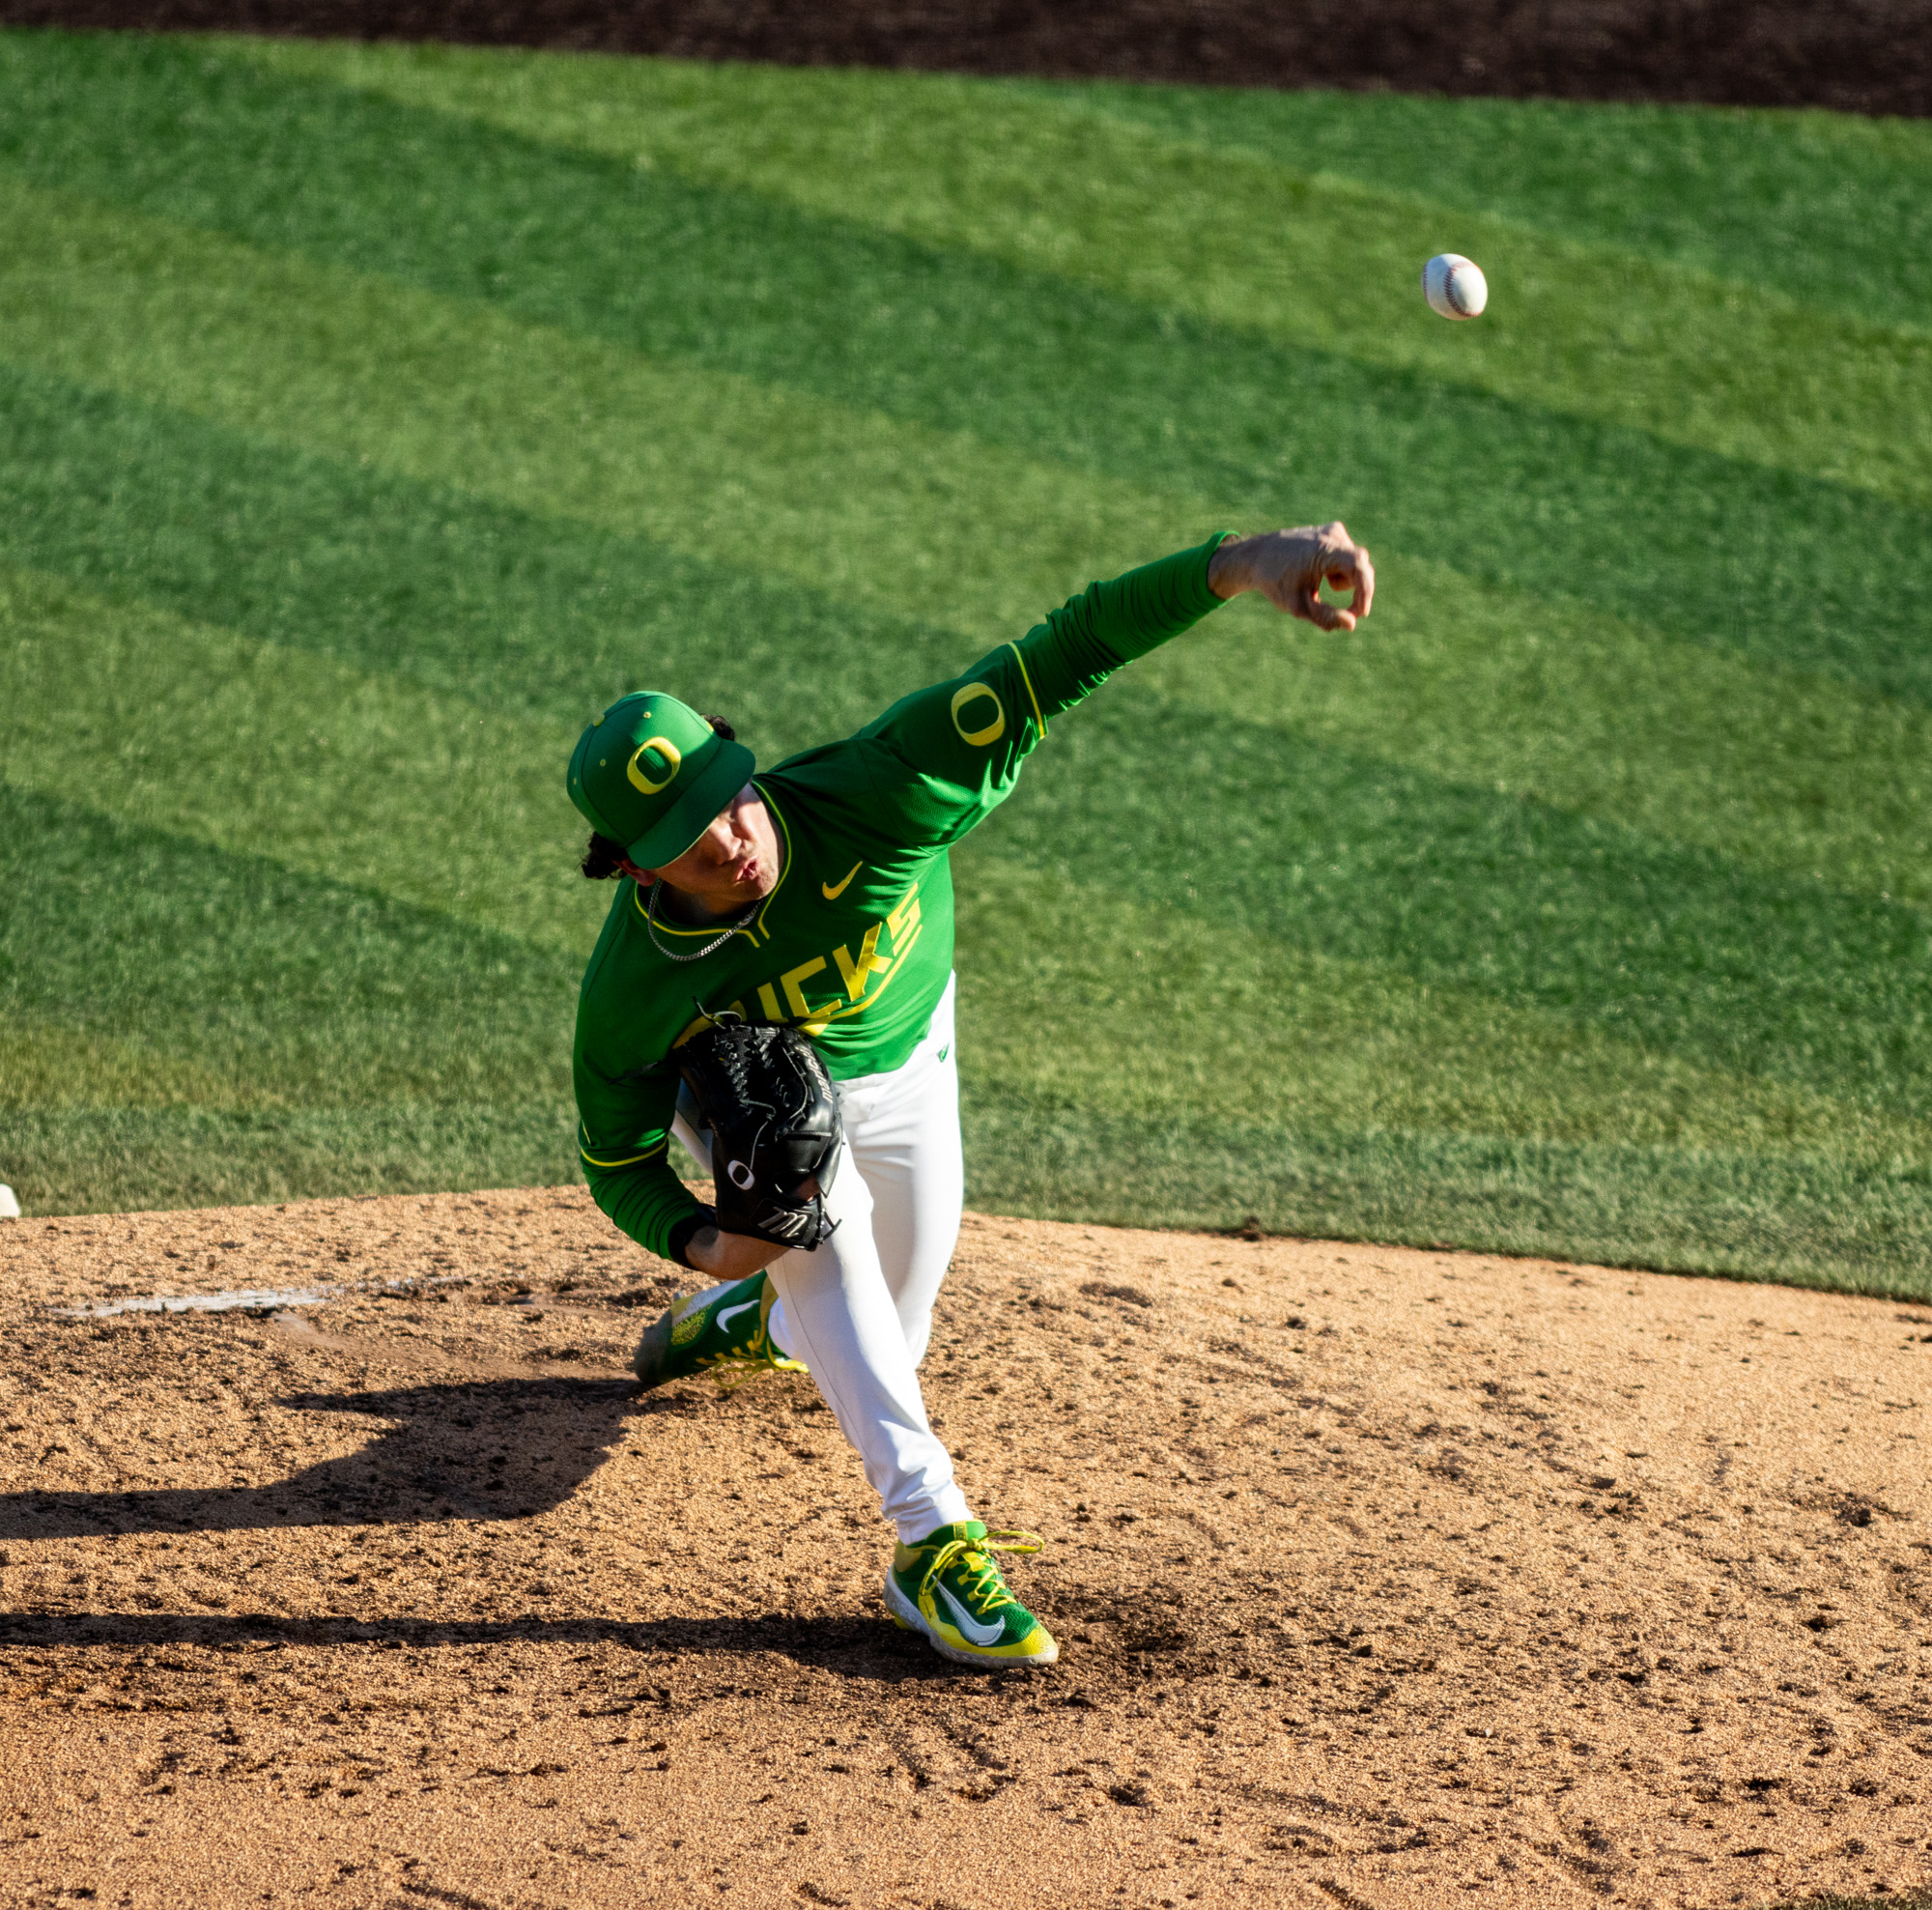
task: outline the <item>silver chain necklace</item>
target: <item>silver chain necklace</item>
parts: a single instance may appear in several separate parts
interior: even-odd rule
[[[723,945],[730,936],[749,924],[761,903],[754,901],[742,916],[726,925],[716,937],[701,948],[690,953],[681,953],[666,946],[660,938],[655,918],[655,905],[664,883],[661,877],[654,881],[644,911],[648,931],[655,947],[665,956],[676,962],[688,962],[702,958]]]

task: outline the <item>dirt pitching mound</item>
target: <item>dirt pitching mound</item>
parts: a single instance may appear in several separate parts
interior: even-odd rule
[[[615,1235],[579,1190],[546,1190],[12,1223],[0,1232],[0,1901],[18,1903],[568,1906],[712,1901],[731,1905],[1714,1905],[1909,1891],[1932,1874],[1932,1308],[1536,1262],[969,1218],[926,1371],[927,1397],[978,1506],[1048,1541],[1013,1577],[1064,1640],[1062,1665],[1031,1678],[959,1674],[884,1620],[877,1594],[888,1545],[853,1459],[807,1380],[768,1378],[729,1394],[697,1381],[639,1399],[621,1362],[674,1272]],[[229,1310],[156,1312],[128,1301],[241,1292]]]

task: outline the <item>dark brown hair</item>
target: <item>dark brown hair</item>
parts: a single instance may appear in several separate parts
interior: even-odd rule
[[[628,857],[626,845],[594,831],[590,836],[580,866],[582,874],[592,881],[609,879],[621,873],[620,863]],[[735,741],[735,728],[725,720],[714,714],[704,717],[716,734],[727,741]]]

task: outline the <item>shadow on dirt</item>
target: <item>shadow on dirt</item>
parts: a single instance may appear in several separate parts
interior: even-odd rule
[[[877,1612],[814,1618],[775,1612],[753,1617],[673,1617],[632,1621],[584,1616],[550,1619],[528,1614],[490,1620],[437,1620],[410,1618],[293,1617],[267,1613],[0,1613],[0,1646],[52,1649],[197,1646],[213,1649],[363,1646],[383,1650],[607,1643],[645,1656],[747,1658],[763,1652],[847,1676],[898,1682],[999,1675],[952,1666]],[[610,1716],[650,1699],[647,1696],[613,1700]]]
[[[321,1525],[392,1525],[524,1518],[553,1509],[570,1497],[605,1458],[628,1419],[687,1410],[679,1396],[640,1396],[631,1381],[496,1380],[354,1393],[285,1396],[278,1404],[296,1411],[351,1414],[396,1422],[366,1445],[269,1485],[111,1492],[49,1491],[0,1495],[0,1538],[22,1540],[154,1531],[214,1531]]]

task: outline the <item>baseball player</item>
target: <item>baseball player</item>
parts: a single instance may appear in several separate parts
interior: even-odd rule
[[[594,830],[583,873],[623,878],[582,982],[573,1058],[582,1160],[596,1202],[625,1233],[707,1281],[646,1331],[633,1363],[645,1388],[705,1369],[809,1369],[899,1538],[884,1587],[888,1611],[949,1659],[984,1668],[1041,1668],[1059,1655],[1052,1635],[1011,1593],[994,1554],[1040,1549],[1033,1534],[989,1529],[976,1516],[926,1416],[918,1381],[937,1294],[954,1247],[963,1196],[954,1030],[953,903],[948,850],[1005,799],[1049,726],[1123,665],[1186,631],[1224,600],[1248,589],[1323,629],[1351,629],[1372,608],[1374,572],[1340,522],[1246,537],[1226,534],[1088,589],[955,677],[909,695],[849,738],[806,751],[762,773],[726,726],[656,690],[627,695],[582,733],[568,766],[569,796]],[[792,1212],[770,1233],[720,1212],[751,1177],[735,1156],[716,1175],[709,1125],[687,1090],[679,1054],[721,1026],[774,1023],[802,1034],[830,1076],[844,1144],[792,1204],[818,1216],[801,1237]],[[720,1208],[702,1207],[668,1163],[673,1134],[714,1178]],[[1349,607],[1322,599],[1324,582]]]

